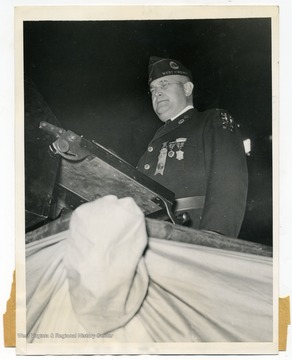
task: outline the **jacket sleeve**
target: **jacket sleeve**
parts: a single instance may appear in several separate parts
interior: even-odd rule
[[[214,110],[206,123],[203,138],[205,154],[205,166],[207,179],[207,187],[205,205],[200,224],[200,228],[217,232],[236,239],[239,233],[245,212],[248,184],[248,176],[246,160],[246,155],[244,149],[243,142],[238,126],[232,117],[225,110]]]

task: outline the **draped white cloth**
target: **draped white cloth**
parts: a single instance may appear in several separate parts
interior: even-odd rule
[[[87,342],[91,341],[108,342],[261,342],[272,341],[273,333],[272,259],[265,257],[152,238],[147,237],[144,215],[132,198],[119,199],[111,195],[81,206],[72,213],[69,230],[47,238],[26,245],[27,321],[27,332],[38,334],[55,334],[50,338],[28,338],[29,342]]]

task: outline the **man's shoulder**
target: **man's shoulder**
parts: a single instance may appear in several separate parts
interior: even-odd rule
[[[208,109],[203,111],[199,111],[198,110],[197,115],[204,123],[208,124],[213,127],[218,128],[232,132],[233,132],[238,125],[231,114],[226,109],[222,108],[211,108],[213,109]]]
[[[220,108],[209,108],[211,109],[199,110],[195,110],[196,114],[201,117],[205,118],[212,117],[220,117],[224,114],[229,114],[229,113],[226,109]]]

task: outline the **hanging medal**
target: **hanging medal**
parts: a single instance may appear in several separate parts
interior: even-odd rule
[[[187,139],[185,138],[180,138],[176,139],[176,145],[178,149],[178,151],[176,151],[176,158],[177,160],[181,160],[184,159],[184,151],[182,150]]]
[[[169,147],[170,151],[169,150],[168,155],[171,159],[173,157],[175,153],[174,154],[173,148],[175,147],[176,143],[176,141],[171,142],[169,143]]]
[[[154,175],[161,174],[162,176],[164,171],[167,155],[167,142],[164,142],[162,147],[160,151],[160,153],[158,157],[158,160],[155,173]]]

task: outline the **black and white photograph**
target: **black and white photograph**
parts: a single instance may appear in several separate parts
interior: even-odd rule
[[[17,70],[16,76],[18,109],[16,113],[18,169],[24,184],[18,195],[17,280],[17,352],[21,354],[272,354],[278,353],[277,232],[277,153],[278,131],[278,10],[276,6],[214,7],[139,7],[131,7],[25,8],[16,8]]]

